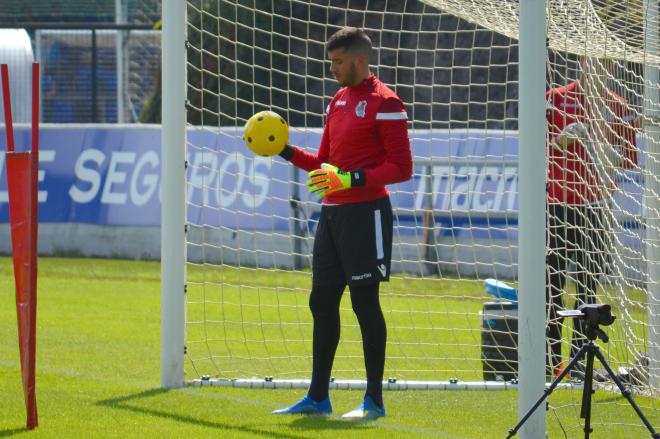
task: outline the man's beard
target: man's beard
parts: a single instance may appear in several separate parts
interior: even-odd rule
[[[355,80],[357,76],[357,70],[355,66],[356,65],[352,65],[350,70],[347,76],[340,81],[338,81],[340,86],[347,86],[356,85]]]

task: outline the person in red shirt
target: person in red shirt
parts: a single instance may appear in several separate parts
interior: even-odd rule
[[[561,346],[562,320],[556,313],[563,308],[563,292],[568,264],[571,259],[575,265],[576,309],[580,304],[595,303],[599,276],[606,275],[607,253],[613,244],[611,240],[612,218],[608,203],[615,188],[614,175],[617,170],[635,168],[637,161],[635,116],[625,99],[605,87],[607,71],[598,60],[582,59],[580,63],[582,72],[580,79],[563,86],[553,88],[547,92],[548,155],[547,206],[546,298],[548,306],[548,321],[547,332],[549,344],[548,371],[558,373],[561,368]],[[582,320],[576,318],[571,346],[571,358],[585,342]]]
[[[273,412],[277,414],[328,414],[332,412],[328,391],[332,366],[340,335],[339,305],[344,289],[349,286],[352,305],[361,329],[367,380],[367,387],[362,404],[342,417],[349,419],[377,418],[385,415],[382,393],[386,340],[386,325],[379,301],[379,283],[389,280],[393,229],[393,215],[386,185],[409,180],[412,175],[412,157],[407,128],[407,114],[401,99],[369,70],[370,39],[361,29],[344,27],[329,38],[326,48],[331,64],[330,68],[341,88],[328,105],[325,126],[318,152],[314,154],[288,144],[279,155],[294,165],[309,172],[309,191],[324,199],[314,241],[312,267],[312,287],[309,302],[313,318],[313,367],[310,387],[306,396],[296,404]]]

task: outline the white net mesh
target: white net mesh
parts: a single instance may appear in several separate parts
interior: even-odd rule
[[[302,2],[264,4],[254,9],[231,3],[205,4],[189,3],[189,123],[189,131],[188,292],[187,353],[195,375],[306,378],[311,366],[311,317],[307,305],[310,283],[309,266],[312,240],[320,205],[308,195],[304,182],[308,177],[280,159],[253,158],[240,139],[246,118],[263,108],[273,109],[288,118],[293,143],[314,151],[319,143],[324,107],[338,88],[325,74],[324,41],[340,25],[347,23],[367,27],[378,48],[374,69],[382,80],[392,85],[407,104],[412,119],[411,136],[416,163],[414,180],[393,188],[392,199],[397,214],[393,266],[398,278],[382,287],[382,299],[388,322],[388,374],[397,378],[437,380],[455,377],[471,381],[482,379],[480,310],[488,299],[482,281],[488,277],[514,278],[516,254],[515,231],[516,190],[515,165],[515,132],[503,129],[515,127],[515,100],[511,99],[516,67],[507,63],[514,54],[512,41],[417,3],[413,14],[403,14],[398,2],[384,3],[374,11],[315,6]],[[364,375],[360,333],[347,298],[342,306],[343,333],[333,373],[339,378],[359,378]],[[516,357],[512,339],[509,344],[508,358]],[[490,65],[491,56],[504,61]]]
[[[567,308],[586,302],[610,303],[618,320],[609,330],[611,340],[607,347],[608,359],[624,378],[645,391],[657,391],[658,369],[657,307],[658,297],[658,232],[657,127],[659,42],[657,4],[635,1],[615,2],[604,0],[582,1],[562,1],[548,0],[548,88],[556,91],[548,99],[549,134],[549,164],[556,169],[548,175],[548,185],[555,188],[548,211],[548,272],[552,301]],[[426,1],[472,22],[515,38],[518,32],[517,2],[455,1]],[[561,320],[550,307],[548,316],[550,329],[562,342],[553,343],[555,364],[563,360],[564,365],[584,338],[583,328]],[[566,86],[576,81],[577,87]]]
[[[278,158],[254,158],[242,142],[242,126],[251,115],[266,108],[284,116],[291,127],[291,143],[315,152],[319,144],[325,107],[339,87],[326,73],[324,46],[327,37],[344,24],[364,28],[374,43],[373,71],[405,101],[415,165],[413,180],[390,187],[395,212],[394,279],[381,287],[381,299],[388,326],[387,376],[410,380],[458,380],[509,379],[516,377],[516,307],[486,294],[496,286],[490,277],[515,285],[517,270],[518,1],[373,1],[327,2],[188,2],[188,129],[187,379],[208,376],[222,378],[253,377],[308,378],[311,368],[311,316],[307,303],[311,284],[309,264],[319,205],[305,191],[306,174]],[[547,268],[551,279],[564,272],[566,281],[551,292],[569,309],[581,293],[585,302],[609,303],[618,319],[606,329],[612,339],[603,349],[615,369],[639,390],[650,394],[648,359],[654,367],[657,347],[654,306],[657,301],[658,229],[656,153],[657,72],[657,34],[644,40],[644,14],[638,2],[549,1],[548,89],[563,86],[583,76],[582,98],[554,108],[563,124],[549,128],[551,144],[570,122],[580,122],[565,133],[564,143],[576,136],[584,150],[547,180],[570,177],[579,188],[570,204],[587,204],[584,208],[567,208],[564,200],[548,212],[548,251],[565,265]],[[360,333],[347,296],[342,303],[342,338],[332,373],[338,378],[363,379],[364,373]],[[568,361],[572,340],[581,339],[568,320],[554,322],[562,329],[553,360]],[[555,161],[571,147],[559,147]],[[656,411],[653,401],[645,406]]]

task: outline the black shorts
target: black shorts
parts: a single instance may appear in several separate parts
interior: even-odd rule
[[[350,285],[362,285],[389,280],[390,273],[393,227],[393,216],[389,196],[378,200],[351,204],[333,205],[323,205],[314,241],[312,268],[313,282],[331,283],[344,282]]]

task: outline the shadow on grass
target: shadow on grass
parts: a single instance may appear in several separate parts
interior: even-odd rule
[[[597,404],[618,403],[620,402],[628,405],[632,409],[627,400],[620,392],[618,388],[610,394],[607,394],[607,397],[603,396],[606,395],[605,390],[595,394],[592,398],[593,404]],[[633,400],[638,404],[640,404],[639,397],[633,396]]]
[[[322,416],[293,416],[290,425],[291,428],[299,430],[352,430],[365,429],[375,425],[373,421],[354,422]]]
[[[141,407],[129,404],[129,402],[162,395],[171,391],[168,389],[153,389],[115,398],[98,401],[96,405],[152,416],[160,417],[176,421],[225,431],[232,430],[252,434],[250,435],[278,438],[296,438],[289,433],[282,434],[275,431],[248,427],[225,424],[164,411],[155,409]],[[330,418],[313,416],[315,417],[292,417],[291,428],[300,430],[319,429],[328,429],[345,430],[368,426],[368,424],[361,424],[349,423]],[[26,429],[18,429],[10,431],[21,432]]]
[[[23,428],[16,428],[12,429],[0,430],[0,437],[7,437],[15,435],[21,433],[29,431],[26,427],[21,427]]]
[[[263,430],[247,427],[240,427],[182,415],[159,410],[129,405],[129,402],[151,397],[158,396],[169,392],[169,389],[153,389],[142,392],[121,397],[104,400],[97,402],[97,405],[117,409],[125,410],[147,415],[160,417],[180,422],[193,424],[197,426],[201,426],[223,430],[234,430],[246,433],[268,437],[283,438],[288,438],[292,436],[285,435],[269,430]]]

